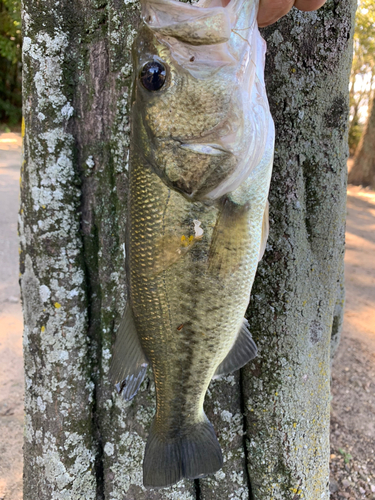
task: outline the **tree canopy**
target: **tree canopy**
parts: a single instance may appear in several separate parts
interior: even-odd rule
[[[22,113],[21,108],[21,47],[22,43],[21,34],[21,13],[20,15],[21,4],[20,0],[0,0],[0,122],[4,122],[10,125],[15,125],[20,122]]]
[[[356,16],[356,23],[354,37],[354,43],[353,62],[351,74],[350,87],[351,121],[349,135],[349,146],[353,155],[359,142],[363,129],[363,125],[360,121],[360,108],[370,103],[373,97],[375,80],[375,6],[372,0],[360,0]]]

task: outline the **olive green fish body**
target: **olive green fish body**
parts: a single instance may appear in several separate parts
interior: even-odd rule
[[[260,171],[248,179],[249,190],[245,190],[246,197],[234,194],[214,205],[188,201],[179,193],[167,187],[157,174],[140,162],[132,163],[130,175],[130,210],[128,255],[130,271],[130,301],[144,352],[153,369],[156,389],[157,406],[153,432],[168,442],[190,435],[195,425],[206,420],[203,408],[204,396],[217,368],[227,355],[235,341],[242,324],[259,256],[262,222],[268,191],[269,173]],[[204,234],[201,238],[195,238],[194,221],[199,221]],[[168,485],[183,477],[182,473],[168,480]],[[149,480],[152,486],[164,486],[153,479]],[[159,448],[152,460],[158,460]]]
[[[169,486],[184,477],[194,478],[217,471],[222,466],[222,455],[214,431],[203,410],[204,398],[211,378],[239,368],[256,355],[256,348],[244,320],[258,261],[264,249],[267,233],[267,200],[273,157],[273,125],[261,80],[254,69],[257,57],[249,42],[238,42],[229,26],[247,26],[249,11],[254,25],[254,5],[243,0],[231,0],[232,10],[201,8],[177,4],[171,0],[154,0],[143,5],[145,23],[134,45],[135,79],[133,90],[127,255],[129,302],[117,336],[111,371],[119,392],[128,400],[134,396],[143,378],[148,363],[152,366],[156,390],[156,413],[147,444],[144,461],[144,485],[154,487]],[[256,30],[247,37],[251,41],[258,40]],[[229,41],[226,45],[221,38],[225,35]],[[172,15],[174,23],[168,24]]]

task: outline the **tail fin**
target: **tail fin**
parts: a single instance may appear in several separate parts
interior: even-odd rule
[[[145,452],[143,467],[143,478],[144,486],[156,488],[166,487],[176,483],[183,478],[188,478],[193,479],[214,473],[222,467],[223,463],[222,452],[212,425],[207,419],[206,421],[193,425],[182,435],[173,438],[169,437],[167,438],[162,435],[157,433],[154,425],[152,425]]]

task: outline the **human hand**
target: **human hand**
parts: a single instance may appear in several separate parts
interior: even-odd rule
[[[289,12],[293,6],[302,11],[311,11],[319,9],[324,4],[326,0],[260,0],[258,15],[257,19],[259,27],[265,27],[274,23]]]

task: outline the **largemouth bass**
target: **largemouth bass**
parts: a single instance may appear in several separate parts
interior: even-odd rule
[[[213,428],[203,410],[205,393],[212,378],[239,369],[256,355],[256,348],[244,318],[258,261],[264,250],[268,233],[267,199],[273,159],[274,129],[268,106],[263,79],[265,44],[258,31],[256,22],[257,2],[250,0],[201,0],[193,6],[169,0],[149,0],[142,4],[143,24],[134,45],[134,79],[131,116],[132,132],[130,159],[129,222],[126,252],[129,298],[124,317],[117,334],[111,369],[111,376],[120,394],[128,401],[135,395],[144,377],[148,363],[152,366],[156,390],[156,412],[146,447],[143,467],[145,487],[166,487],[184,478],[197,478],[217,471],[222,465],[222,454]]]

